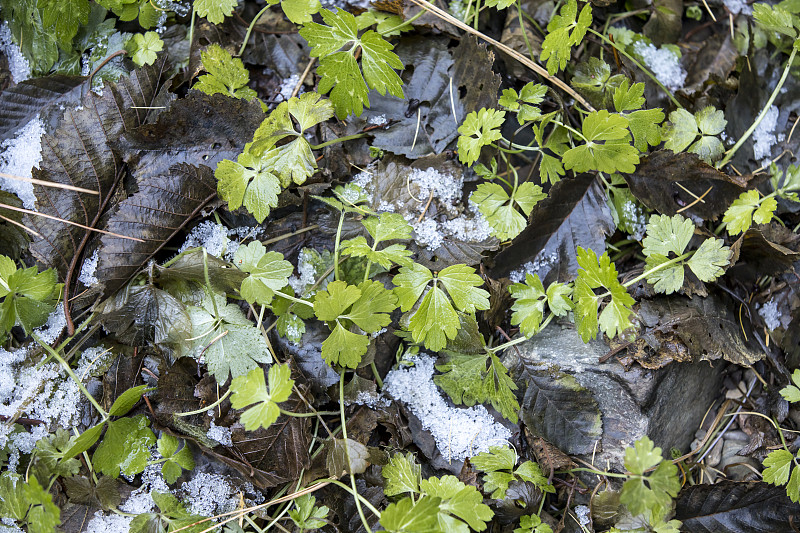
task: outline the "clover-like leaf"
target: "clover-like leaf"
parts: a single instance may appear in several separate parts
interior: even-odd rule
[[[459,136],[457,145],[459,154],[459,159],[463,164],[471,165],[476,162],[480,155],[481,148],[491,144],[502,137],[500,129],[505,118],[505,111],[483,108],[478,111],[469,113],[462,124],[458,127]]]
[[[268,373],[268,389],[264,377],[264,371],[260,368],[256,368],[244,375],[234,378],[230,386],[233,393],[231,397],[231,404],[234,409],[243,409],[252,405],[241,415],[240,420],[247,431],[253,431],[261,427],[267,428],[276,421],[280,414],[278,404],[287,400],[291,393],[294,382],[291,378],[291,371],[288,365],[276,365],[271,366]]]
[[[242,270],[251,274],[242,281],[241,294],[248,302],[266,305],[271,303],[276,292],[281,290],[287,285],[289,276],[294,272],[292,264],[284,260],[283,255],[274,251],[267,252],[265,246],[258,241],[254,241],[245,246],[240,246],[234,255],[234,263]]]

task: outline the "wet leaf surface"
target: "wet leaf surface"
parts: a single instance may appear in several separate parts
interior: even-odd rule
[[[747,187],[749,176],[739,177],[729,176],[715,169],[701,160],[695,154],[683,153],[676,154],[669,150],[661,150],[644,157],[636,172],[624,176],[632,192],[645,206],[662,214],[673,215],[680,211],[683,216],[697,217],[703,220],[716,220]],[[702,197],[704,201],[696,202],[697,197]]]
[[[723,481],[713,485],[698,485],[687,488],[680,493],[676,503],[676,518],[682,521],[686,530],[701,533],[711,533],[724,532],[728,533],[762,532],[789,533],[795,530],[794,524],[800,521],[800,505],[790,501],[782,487],[777,487],[761,482],[747,483]]]
[[[582,174],[570,180],[562,180],[550,189],[547,199],[541,201],[533,213],[530,224],[508,247],[496,256],[492,276],[502,277],[529,261],[540,261],[539,277],[543,280],[564,282],[573,280],[578,268],[576,250],[578,246],[594,250],[599,256],[605,248],[605,237],[614,230],[614,224],[601,186],[592,175]]]
[[[34,169],[34,178],[84,188],[100,193],[96,195],[36,185],[37,209],[43,213],[89,226],[95,225],[102,213],[101,208],[121,177],[121,159],[111,146],[122,134],[139,126],[154,114],[154,110],[135,108],[152,106],[165,79],[167,66],[163,60],[153,66],[134,71],[130,77],[108,87],[101,97],[90,91],[82,100],[83,109],[67,111],[59,127],[53,136],[44,136],[42,143],[42,161],[38,169]],[[80,248],[87,231],[75,226],[55,223],[47,219],[28,216],[25,223],[43,236],[31,243],[31,253],[44,264],[56,267],[62,279],[79,259]]]
[[[60,115],[60,110],[53,109],[60,105],[72,107],[78,104],[82,96],[84,77],[57,75],[24,81],[0,93],[0,140],[11,138],[17,131],[38,115],[47,123],[46,117],[50,115]]]

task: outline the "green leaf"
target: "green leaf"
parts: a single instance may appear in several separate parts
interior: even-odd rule
[[[334,329],[326,340],[322,344],[322,357],[328,364],[332,366],[336,365],[351,368],[356,368],[361,361],[362,356],[367,352],[370,340],[366,335],[360,335],[352,332],[344,328],[342,324],[337,321]]]
[[[75,439],[72,445],[64,454],[64,459],[69,459],[86,451],[98,441],[106,422],[101,422],[95,426],[88,428]]]
[[[260,224],[268,215],[271,209],[278,206],[278,195],[281,191],[280,180],[273,170],[267,157],[257,157],[245,152],[238,156],[237,161],[223,160],[218,164],[215,173],[218,183],[218,191],[221,198],[228,203],[228,207],[232,211],[237,209],[243,205],[256,219]]]
[[[607,335],[612,338],[632,327],[630,319],[632,312],[631,307],[635,302],[618,280],[615,266],[610,260],[606,252],[598,259],[594,251],[590,249],[585,249],[579,246],[577,250],[577,261],[580,267],[573,295],[573,300],[576,305],[575,314],[578,331],[585,342],[596,337],[598,326]],[[600,300],[593,290],[601,287],[611,293],[611,300],[597,319],[597,308]]]
[[[634,171],[639,161],[638,151],[629,143],[628,119],[618,114],[611,114],[605,110],[591,112],[584,120],[582,127],[582,132],[587,142],[566,151],[563,156],[564,167],[579,172],[585,172],[593,170],[610,173],[619,172],[629,173]]]
[[[375,31],[369,30],[359,37],[356,17],[344,10],[338,8],[336,13],[322,8],[320,12],[326,25],[310,22],[304,25],[300,32],[301,36],[307,40],[311,47],[310,56],[320,58],[317,73],[320,77],[319,90],[323,94],[331,91],[330,97],[335,107],[337,116],[344,119],[349,113],[361,114],[364,104],[369,108],[368,86],[383,95],[387,93],[403,99],[402,81],[394,69],[402,69],[403,65],[396,54],[392,52],[393,46]],[[363,75],[353,54],[357,49],[361,49],[361,60]]]
[[[403,239],[410,239],[412,228],[399,213],[382,213],[377,217],[368,217],[362,221],[373,240],[373,247],[369,246],[363,235],[342,242],[342,253],[356,257],[365,257],[371,262],[375,262],[384,268],[388,269],[394,264],[409,266],[412,262],[410,258],[412,253],[400,244],[393,244],[380,250],[377,249],[378,244],[386,240]]]
[[[93,454],[92,463],[96,470],[114,478],[118,477],[120,473],[130,476],[140,473],[144,470],[150,457],[150,446],[156,443],[156,438],[149,426],[149,421],[143,414],[130,418],[123,418],[108,422],[108,428],[105,435]]]
[[[287,285],[289,276],[293,273],[293,267],[291,263],[285,261],[282,254],[273,251],[267,252],[263,244],[257,241],[253,241],[246,246],[240,246],[234,255],[234,263],[242,270],[251,274],[242,282],[241,291],[242,296],[250,303],[256,302],[262,305],[267,305],[271,303],[276,293]]]
[[[506,368],[495,354],[460,354],[453,352],[448,352],[447,362],[436,366],[441,374],[434,376],[434,381],[444,392],[448,394],[454,403],[470,406],[489,403],[506,418],[515,423],[518,418],[519,405],[514,392],[518,387],[510,377]]]
[[[778,196],[794,202],[800,202],[800,198],[796,191],[800,191],[800,167],[790,164],[783,175],[775,163],[770,164],[771,183]]]
[[[427,349],[434,351],[439,351],[446,347],[448,338],[453,340],[458,332],[459,322],[458,316],[446,294],[438,286],[434,286],[425,295],[419,307],[410,320],[409,325],[414,342],[424,344]]]
[[[42,20],[45,30],[52,32],[61,48],[65,50],[72,50],[72,41],[77,33],[80,26],[88,24],[90,9],[89,0],[38,0],[37,6],[41,11]]]
[[[392,321],[389,315],[397,306],[397,298],[392,291],[386,289],[381,282],[368,280],[358,285],[358,289],[361,293],[359,299],[354,302],[349,312],[342,317],[353,321],[359,328],[368,333],[374,333],[387,326]]]
[[[219,295],[204,298],[201,306],[186,306],[192,325],[192,340],[180,347],[182,355],[203,356],[210,371],[220,383],[226,382],[230,376],[235,377],[242,375],[257,367],[259,363],[271,363],[272,357],[260,330],[248,319],[237,305],[226,303],[225,298]]]
[[[662,294],[671,294],[681,289],[684,282],[684,263],[681,261],[655,271],[648,274],[647,280],[653,287],[656,292]],[[670,258],[659,253],[653,253],[646,258],[646,270],[650,271],[668,262]]]
[[[742,193],[728,208],[723,217],[723,221],[727,226],[727,230],[730,235],[735,235],[743,232],[750,228],[754,220],[758,223],[768,223],[772,218],[774,211],[777,207],[777,203],[774,198],[761,198],[758,190],[753,189]]]
[[[696,138],[699,132],[695,118],[692,114],[685,109],[681,108],[671,112],[669,116],[669,122],[665,127],[664,135],[665,143],[665,148],[677,153],[685,150]]]
[[[513,312],[511,320],[512,325],[519,325],[522,333],[527,336],[532,336],[538,333],[544,314],[545,304],[549,305],[550,310],[557,316],[564,316],[574,306],[569,298],[572,291],[568,285],[557,283],[552,283],[545,292],[543,285],[537,275],[526,274],[525,283],[516,283],[510,286],[509,290],[515,301],[511,308]]]
[[[793,469],[794,455],[786,449],[781,448],[773,451],[768,454],[763,461],[764,469],[762,473],[763,481],[778,486],[788,483],[790,472]]]
[[[515,189],[510,197],[499,183],[485,183],[479,184],[475,191],[471,196],[471,200],[478,205],[480,211],[492,228],[492,235],[502,240],[512,239],[521,233],[527,223],[527,219],[516,210],[514,204],[519,205],[525,215],[529,215],[536,203],[548,196],[542,192],[541,187],[530,182],[525,182]]]
[[[49,315],[55,308],[55,303],[59,293],[55,271],[51,269],[46,270],[40,273],[36,266],[18,270],[13,260],[4,256],[0,256],[0,296],[5,295],[0,312],[0,338],[16,324],[21,325],[26,334],[30,334],[33,330],[46,322]]]
[[[238,0],[194,0],[193,4],[194,10],[198,16],[206,18],[210,22],[214,24],[220,24],[224,21],[225,17],[231,16],[238,4]]]
[[[391,504],[381,513],[380,524],[388,531],[392,533],[437,533],[441,531],[438,525],[438,515],[441,499],[437,497],[424,496],[415,502],[409,497],[403,499],[396,503]]]
[[[614,91],[613,101],[615,109],[619,113],[626,111],[632,111],[641,109],[645,102],[644,93],[645,83],[633,83],[632,86],[626,77],[622,82]]]
[[[305,494],[293,500],[297,509],[290,509],[288,513],[294,523],[302,531],[308,529],[319,529],[328,523],[324,520],[330,511],[328,507],[323,505],[319,507],[315,506],[316,498],[310,494]]]
[[[31,505],[27,515],[28,533],[50,533],[55,531],[60,522],[60,510],[58,506],[53,503],[51,493],[39,484],[35,476],[29,476],[29,482],[22,486],[22,492],[27,503]]]
[[[433,278],[432,272],[425,267],[417,263],[400,268],[399,273],[393,277],[393,282],[395,286],[393,290],[396,296],[403,312],[407,312],[416,304],[426,287]]]
[[[642,242],[644,255],[649,256],[655,253],[668,257],[671,252],[678,256],[683,254],[694,233],[694,225],[692,221],[676,213],[672,218],[666,215],[652,215],[646,229],[646,236]]]
[[[414,493],[419,493],[419,485],[421,478],[421,466],[416,463],[414,456],[410,453],[404,455],[401,453],[396,453],[382,469],[382,475],[385,480],[384,489],[385,496],[395,496],[409,492]]]
[[[248,431],[254,431],[260,427],[267,428],[276,421],[280,414],[280,410],[277,404],[286,401],[290,396],[294,382],[291,378],[291,371],[288,365],[275,364],[270,367],[268,374],[269,390],[264,379],[264,371],[260,368],[256,368],[244,375],[234,378],[231,383],[231,389],[233,393],[231,397],[231,404],[234,409],[242,409],[256,403],[241,415],[240,420]]]
[[[514,472],[515,475],[524,481],[530,482],[537,486],[541,491],[549,493],[555,493],[555,488],[549,484],[548,478],[542,474],[541,470],[538,464],[531,461],[524,461]]]
[[[483,503],[483,497],[474,486],[468,486],[450,474],[440,478],[432,477],[421,481],[420,486],[422,492],[429,496],[441,498],[441,502],[439,506],[439,520],[440,528],[444,531],[450,530],[447,526],[452,522],[445,519],[448,515],[466,523],[473,531],[484,531],[487,526],[486,522],[494,516],[492,509]]]
[[[648,151],[648,146],[658,146],[662,140],[661,129],[659,126],[666,116],[661,109],[646,109],[623,114],[629,122],[629,127],[634,139],[634,145],[639,151],[644,152]]]
[[[625,449],[625,468],[634,475],[624,483],[620,499],[633,515],[639,515],[658,506],[662,509],[670,509],[672,498],[676,496],[681,486],[678,476],[678,468],[670,461],[663,461],[660,448],[656,447],[648,437],[644,436],[634,443],[634,447]],[[655,470],[646,475],[645,471],[658,465]]]
[[[488,452],[482,452],[470,459],[470,461],[475,468],[485,473],[500,471],[506,471],[511,472],[516,464],[517,456],[513,449],[507,446],[490,446]]]
[[[800,402],[800,369],[795,369],[791,377],[792,382],[793,384],[788,385],[782,389],[780,391],[781,396],[790,403],[795,403]]]
[[[289,20],[296,24],[303,24],[311,21],[313,15],[320,11],[321,5],[320,0],[280,0],[281,7]]]
[[[162,465],[161,471],[167,483],[172,484],[177,480],[183,470],[191,471],[196,466],[189,446],[185,442],[182,448],[178,450],[179,443],[177,438],[167,433],[163,433],[157,443],[157,450],[161,456],[167,460]]]
[[[210,95],[221,93],[236,98],[251,100],[256,97],[256,92],[247,86],[249,79],[249,73],[240,58],[234,58],[218,44],[213,43],[200,54],[204,70],[209,74],[201,75],[192,88]]]
[[[445,268],[439,272],[437,279],[443,284],[456,307],[463,312],[473,313],[477,310],[489,310],[489,293],[485,290],[478,288],[485,282],[476,272],[474,268],[461,264],[457,264]]]
[[[520,528],[515,528],[513,533],[552,533],[552,529],[549,525],[542,523],[541,518],[537,515],[525,515],[520,518]]]
[[[700,281],[706,282],[710,282],[714,281],[725,272],[725,268],[729,263],[729,259],[731,252],[729,247],[724,245],[724,241],[720,239],[709,238],[703,242],[687,262],[687,264]]]
[[[458,129],[459,135],[457,145],[460,161],[468,166],[476,162],[480,155],[481,148],[490,144],[503,137],[500,130],[505,118],[505,112],[493,109],[482,108],[478,112],[474,111],[468,114],[464,121]]]
[[[725,120],[723,111],[717,110],[712,106],[708,106],[694,114],[698,127],[698,128],[703,135],[712,136],[718,135],[723,132],[728,122]]]
[[[541,61],[546,61],[547,71],[554,76],[558,71],[564,69],[571,56],[571,47],[581,42],[592,21],[592,14],[590,4],[585,5],[578,16],[577,4],[576,0],[570,0],[560,9],[560,14],[552,17],[547,27],[548,32],[542,44]]]
[[[764,3],[757,3],[753,5],[753,17],[757,24],[766,30],[780,33],[794,39],[797,35],[793,22],[793,17],[791,13],[779,5],[772,6]]]
[[[139,66],[147,65],[151,65],[157,60],[157,53],[162,51],[164,43],[156,32],[149,31],[144,34],[135,34],[129,44],[133,47],[131,50],[132,54],[131,58],[135,64]]]
[[[361,297],[361,290],[357,287],[353,285],[349,285],[344,281],[339,280],[328,283],[326,289],[317,292],[314,303],[314,310],[318,319],[322,321],[332,321],[338,318],[354,303]]]
[[[6,470],[0,476],[0,516],[11,518],[18,521],[24,520],[30,506],[23,492],[23,488],[25,484],[21,476]]]
[[[123,416],[129,412],[145,393],[153,390],[155,390],[144,385],[139,386],[128,389],[119,396],[114,402],[108,412],[109,416]]]

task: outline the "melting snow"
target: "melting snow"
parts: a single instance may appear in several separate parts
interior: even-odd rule
[[[203,247],[209,254],[220,258],[226,250],[229,242],[228,235],[228,231],[223,225],[210,221],[204,221],[193,228],[179,250],[179,253],[192,248]]]
[[[491,445],[505,444],[511,436],[510,430],[495,421],[483,405],[466,408],[452,407],[447,403],[432,379],[434,371],[435,358],[424,354],[407,358],[416,366],[391,371],[385,379],[384,392],[397,400],[404,402],[420,420],[423,427],[431,432],[441,453],[449,460],[460,460],[488,450]]]
[[[0,50],[7,58],[9,70],[12,76],[14,83],[19,83],[30,78],[31,74],[29,62],[24,56],[19,48],[13,41],[12,33],[7,23],[3,22],[0,26]]]
[[[0,143],[0,172],[24,178],[32,178],[32,168],[41,162],[41,138],[45,131],[44,125],[38,115],[18,131],[15,138],[6,140]],[[36,200],[32,183],[0,177],[0,188],[17,195],[23,203],[24,207],[28,209],[34,209]]]
[[[87,287],[91,287],[97,285],[99,281],[95,274],[97,268],[99,256],[99,249],[95,249],[92,255],[84,260],[78,280]]]
[[[633,46],[633,51],[640,56],[645,64],[660,82],[669,89],[674,91],[683,87],[687,74],[681,65],[679,56],[675,53],[667,48],[658,48],[652,44],[646,43],[643,41],[638,41]]]
[[[769,164],[773,146],[778,142],[783,141],[784,137],[783,133],[776,135],[775,131],[777,126],[777,122],[779,117],[779,109],[774,104],[767,112],[762,120],[753,132],[752,136],[753,142],[753,151],[754,159],[759,162],[764,166]]]
[[[232,446],[232,432],[231,428],[223,426],[216,426],[212,419],[211,425],[207,433],[208,438],[225,446]]]

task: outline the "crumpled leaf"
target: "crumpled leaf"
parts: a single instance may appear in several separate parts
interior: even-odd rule
[[[548,284],[552,281],[567,282],[573,280],[578,269],[576,250],[578,246],[591,249],[600,254],[605,250],[605,239],[615,228],[602,186],[590,174],[579,174],[575,178],[562,180],[552,187],[547,198],[538,203],[528,226],[514,241],[511,245],[496,256],[492,277],[502,277],[529,261],[538,260],[542,265],[538,273],[541,280]]]
[[[715,220],[746,188],[750,176],[730,176],[715,169],[703,161],[696,154],[674,153],[668,150],[660,150],[643,157],[636,171],[630,174],[624,175],[632,193],[647,207],[660,213],[671,216],[684,207],[695,202],[695,197],[686,192],[678,183],[699,197],[711,189],[703,198],[704,202],[697,202],[680,213],[689,218],[697,217],[703,220]]]
[[[685,529],[700,533],[709,533],[723,530],[732,533],[748,533],[758,530],[791,533],[791,523],[797,523],[800,518],[800,504],[791,502],[786,495],[785,488],[772,486],[762,482],[738,482],[723,480],[715,484],[700,484],[688,487],[681,491],[676,501],[675,518],[681,521]]]
[[[370,132],[374,137],[373,146],[414,159],[427,155],[442,153],[458,136],[457,129],[469,112],[494,105],[501,78],[490,69],[494,56],[472,36],[464,36],[456,49],[448,50],[447,39],[429,37],[407,39],[395,49],[405,65],[414,65],[414,70],[404,87],[405,99],[370,93],[371,106],[362,116],[365,127],[369,120],[383,116],[388,119],[400,121]]]
[[[647,326],[646,332],[659,331],[673,333],[681,343],[685,345],[694,361],[712,361],[722,358],[728,361],[743,365],[750,365],[766,356],[761,350],[751,346],[753,337],[749,336],[747,341],[742,334],[738,313],[727,299],[712,293],[704,298],[688,298],[675,296],[662,297],[642,301],[639,310],[640,317]],[[670,349],[670,345],[665,345],[663,349]]]
[[[11,138],[15,133],[37,115],[45,122],[49,122],[48,118],[57,119],[63,112],[58,106],[73,107],[79,103],[82,89],[82,85],[86,78],[78,76],[52,75],[23,81],[0,93],[0,140]]]
[[[96,309],[106,329],[113,332],[119,341],[133,346],[139,346],[151,343],[158,345],[177,343],[191,336],[191,322],[185,306],[182,302],[167,292],[149,285],[129,285],[106,300]]]
[[[154,114],[153,110],[133,108],[152,106],[165,79],[167,66],[163,60],[155,64],[135,71],[117,84],[108,84],[101,97],[90,91],[82,100],[83,110],[66,110],[64,119],[53,136],[44,136],[42,140],[42,161],[38,169],[33,170],[33,178],[99,191],[99,196],[35,185],[34,190],[37,197],[37,208],[40,212],[89,226],[98,222],[101,201],[110,193],[120,169],[121,162],[118,153],[112,149],[112,144],[126,132],[137,127]],[[71,266],[81,258],[76,257],[77,247],[87,231],[72,225],[60,224],[37,216],[27,216],[25,224],[43,236],[34,240],[29,250],[42,263],[53,266],[63,278]]]
[[[176,235],[216,197],[216,185],[211,169],[205,166],[197,167],[178,163],[163,174],[142,176],[138,181],[138,192],[122,201],[109,217],[108,231],[141,239],[146,242],[138,242],[110,235],[104,235],[101,239],[96,276],[104,285],[106,294],[115,291],[129,280],[162,249],[169,240]]]
[[[569,455],[592,453],[595,441],[601,436],[602,420],[598,405],[591,392],[579,385],[573,376],[565,375],[554,378],[549,371],[529,370],[523,367],[521,376],[515,377],[515,381],[519,383],[527,382],[520,417],[532,433],[540,435]]]

